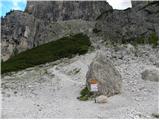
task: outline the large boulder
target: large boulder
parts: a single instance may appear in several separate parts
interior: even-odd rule
[[[90,90],[90,81],[92,80],[96,80],[98,85],[98,90],[97,95],[105,95],[109,97],[110,96],[112,96],[121,92],[122,81],[121,76],[117,69],[114,66],[107,58],[107,56],[103,53],[101,52],[103,51],[99,51],[96,56],[92,63],[91,64],[90,63],[89,70],[86,75],[86,80],[87,86]]]
[[[159,81],[159,71],[156,69],[145,69],[147,70],[143,71],[141,75],[142,75],[142,79],[146,80],[155,81]]]

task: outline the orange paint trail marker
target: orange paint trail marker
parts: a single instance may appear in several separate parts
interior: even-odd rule
[[[98,85],[97,80],[90,80],[90,86],[91,90],[90,91],[95,93],[98,92]],[[96,104],[96,98],[95,100],[96,94],[94,94],[94,99]]]
[[[91,91],[92,92],[97,92],[98,91],[98,87],[97,80],[91,80],[90,83],[91,87],[90,85]]]

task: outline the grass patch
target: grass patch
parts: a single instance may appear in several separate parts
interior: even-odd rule
[[[74,56],[72,55],[80,54],[78,55],[84,54],[88,51],[89,47],[91,44],[88,36],[85,35],[81,33],[79,34],[73,35],[68,37],[64,37],[55,41],[44,44],[26,51],[16,55],[8,60],[4,62],[2,62],[1,66],[1,70],[2,74],[8,72],[16,71],[21,70],[26,68],[31,67],[53,61],[58,60],[58,59],[67,57],[70,58]]]
[[[144,37],[146,36],[141,36],[135,39],[131,39],[127,41],[126,40],[122,40],[122,44],[125,44],[130,43],[135,46],[140,45],[138,44],[142,45],[145,44],[149,44],[153,46],[153,47],[157,47],[158,45],[159,40],[157,35],[155,34],[157,33],[154,33],[150,34],[151,35],[147,38]]]
[[[150,37],[149,38],[149,44],[152,44],[154,48],[155,47],[158,46],[158,41],[159,43],[158,35],[157,37],[156,33],[152,33]]]
[[[86,87],[85,88],[81,90],[80,94],[81,96],[77,98],[82,101],[87,101],[93,94],[93,92],[89,92],[91,91]]]
[[[146,40],[144,36],[142,36],[132,41],[131,42],[132,45],[137,46],[138,44],[142,44],[141,45],[146,43]]]

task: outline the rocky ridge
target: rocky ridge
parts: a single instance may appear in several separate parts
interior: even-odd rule
[[[87,53],[87,54],[75,57],[71,59],[66,58],[53,62],[44,64],[17,72],[13,72],[2,74],[2,118],[130,118],[154,118],[153,114],[158,114],[158,93],[159,95],[158,87],[158,77],[155,78],[155,73],[157,77],[159,72],[154,73],[149,71],[149,75],[145,81],[142,74],[146,70],[151,69],[158,70],[159,64],[158,47],[154,48],[150,45],[134,46],[130,44],[122,44],[115,46],[105,46],[104,42],[111,40],[112,35],[117,35],[119,33],[114,34],[116,26],[120,32],[125,32],[116,25],[121,25],[122,21],[119,22],[113,21],[114,25],[110,29],[113,33],[111,34],[105,31],[106,27],[103,32],[99,28],[93,29],[96,21],[92,20],[87,21],[87,17],[83,17],[84,20],[75,19],[67,20],[66,17],[53,20],[54,19],[52,14],[48,14],[49,17],[38,13],[35,9],[40,9],[32,6],[24,12],[16,11],[9,13],[2,21],[3,30],[2,31],[2,57],[5,61],[13,55],[26,50],[67,35],[83,32],[89,36],[93,46],[97,49]],[[90,63],[93,61],[95,56],[99,51],[103,52],[119,72],[122,78],[121,94],[116,95],[103,99],[96,100],[99,102],[108,102],[105,104],[96,104],[92,101],[83,102],[76,99],[83,87],[86,87],[86,74],[89,68]],[[146,30],[145,37],[149,36],[154,31],[156,33],[157,26],[154,29],[153,25],[157,25],[157,19],[154,17],[157,12],[150,12],[158,9],[156,9],[157,2],[136,2],[133,5],[133,9],[128,9],[123,11],[113,10],[111,9],[107,12],[111,12],[113,18],[116,16],[121,19],[126,15],[126,11],[128,15],[137,10],[134,14],[138,14],[142,15],[143,11],[146,15],[146,9],[150,9],[149,11],[155,21],[155,23],[149,18],[147,21],[145,17],[144,21],[138,19],[135,24],[131,24],[129,27],[124,20],[124,26],[130,31],[134,33],[136,29],[141,28],[137,26],[142,22],[152,26],[153,30],[146,28],[143,29]],[[107,23],[103,15],[107,13],[105,11],[100,18],[98,17],[96,26],[104,22],[107,26],[112,20]],[[118,37],[113,40],[118,41],[117,38],[118,38],[121,43],[122,38],[119,36]],[[124,40],[128,40],[130,35],[126,35]],[[108,38],[106,40],[103,34],[106,34]],[[137,36],[135,38],[142,34],[135,33]],[[130,27],[136,27],[133,31]],[[63,13],[58,12],[57,16]],[[127,15],[125,19],[129,19]],[[155,9],[152,8],[154,5]],[[49,11],[50,13],[50,6]]]
[[[112,8],[107,2],[103,1],[98,2],[94,1],[93,2],[85,1],[77,1],[73,2],[65,1],[49,1],[45,2],[39,1],[40,2],[34,1],[28,1],[27,4],[26,8],[24,12],[15,10],[8,13],[7,14],[3,19],[2,17],[2,60],[5,61],[16,54],[26,50],[48,42],[51,41],[56,40],[59,38],[69,35],[77,33],[83,33],[88,34],[87,30],[91,32],[94,26],[94,22],[97,17],[103,12]]]
[[[105,11],[112,9],[112,8],[107,2],[103,1],[48,1],[46,2],[42,1],[36,2],[38,1],[28,1],[27,4],[25,11],[26,12],[30,14],[31,14],[37,18],[42,19],[46,21],[63,21],[75,19],[79,19],[89,21],[95,21],[95,20],[99,15]]]
[[[125,10],[110,10],[105,12],[98,17],[95,29],[95,33],[100,34],[98,35],[103,36],[103,39],[108,42],[115,42],[124,43],[128,42],[130,43],[136,40],[137,39],[144,39],[147,44],[148,42],[149,37],[153,34],[157,36],[159,36],[159,2],[157,1],[132,1],[132,8],[129,8]]]
[[[56,40],[62,37],[81,32],[88,35],[91,39],[92,45],[97,48],[102,48],[104,42],[121,42],[119,43],[131,42],[140,37],[146,38],[146,43],[151,34],[155,33],[154,35],[158,36],[158,24],[159,2],[157,1],[150,2],[140,1],[136,2],[132,1],[133,8],[129,8],[125,10],[115,10],[105,1],[76,1],[72,2],[58,1],[49,1],[45,2],[39,1],[29,1],[26,8],[24,12],[20,11],[12,11],[7,14],[1,21],[2,29],[1,35],[2,55],[2,60],[5,61],[11,57],[21,52],[26,50],[48,42]]]

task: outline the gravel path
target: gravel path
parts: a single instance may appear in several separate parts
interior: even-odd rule
[[[129,56],[128,58],[120,59],[116,58],[112,61],[121,74],[123,79],[122,93],[108,98],[108,103],[102,104],[98,104],[91,100],[84,102],[77,99],[79,95],[80,91],[85,85],[85,75],[88,69],[88,66],[94,57],[97,52],[92,52],[85,55],[75,57],[70,60],[67,59],[59,62],[54,65],[56,63],[51,63],[21,71],[7,75],[2,75],[2,118],[153,118],[152,113],[158,113],[158,82],[147,81],[141,80],[141,72],[148,68],[154,68],[158,69],[156,66],[147,61],[145,62],[139,57],[134,57]]]

